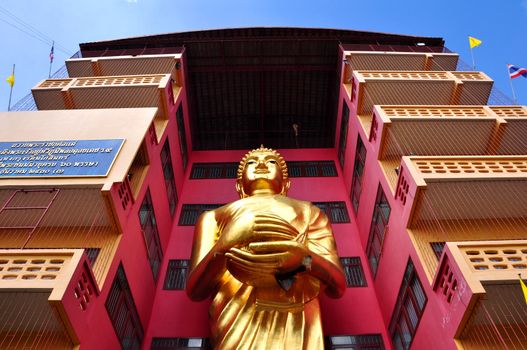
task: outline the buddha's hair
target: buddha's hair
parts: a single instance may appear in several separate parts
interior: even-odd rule
[[[241,180],[243,176],[243,172],[245,168],[248,158],[252,156],[255,153],[259,153],[266,152],[273,153],[277,157],[279,166],[280,166],[284,180],[288,179],[288,170],[287,165],[283,157],[276,150],[269,148],[265,148],[262,144],[260,147],[249,152],[242,158],[239,164],[237,172],[237,180]]]

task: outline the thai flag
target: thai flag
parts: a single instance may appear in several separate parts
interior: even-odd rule
[[[526,78],[527,78],[527,69],[514,66],[515,65],[508,64],[507,66],[509,71],[510,79],[516,78],[522,76]]]
[[[50,63],[52,63],[54,58],[54,42],[53,42],[49,56],[50,60]]]

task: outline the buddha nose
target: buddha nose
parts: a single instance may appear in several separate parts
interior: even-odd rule
[[[267,169],[267,165],[265,164],[265,160],[259,160],[257,165],[256,168],[257,169]]]

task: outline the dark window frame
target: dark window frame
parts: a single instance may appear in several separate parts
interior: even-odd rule
[[[350,223],[350,218],[345,201],[333,201],[331,202],[314,202],[312,203],[325,213],[332,224],[343,223]]]
[[[188,162],[188,154],[186,138],[185,126],[184,119],[184,115],[182,103],[181,102],[176,112],[176,120],[178,131],[178,135],[180,150],[182,160],[183,170],[187,170],[186,169]]]
[[[113,281],[107,298],[105,304],[106,309],[116,335],[123,350],[138,350],[141,348],[144,332],[137,310],[126,276],[122,263],[120,263]]]
[[[336,350],[340,349],[351,350],[384,350],[385,348],[382,336],[381,334],[363,334],[359,335],[331,335],[325,337],[325,350]]]
[[[407,264],[399,291],[397,299],[391,319],[389,329],[391,336],[391,340],[395,350],[406,350],[410,349],[412,343],[423,315],[427,304],[427,297],[412,260],[409,258]],[[405,329],[407,332],[407,337],[404,338]]]
[[[177,207],[178,201],[177,189],[176,185],[170,148],[169,139],[167,138],[163,146],[160,154],[163,173],[169,206],[170,215],[173,217]]]
[[[188,273],[190,266],[190,260],[186,259],[173,259],[169,260],[167,270],[165,275],[165,279],[163,289],[166,290],[185,290],[186,286],[186,281]]]
[[[371,223],[366,251],[366,255],[368,256],[368,262],[374,279],[376,275],[382,254],[383,245],[388,228],[388,224],[391,210],[388,200],[382,188],[382,185],[379,184]]]
[[[354,166],[352,178],[352,183],[351,187],[350,198],[355,215],[357,215],[360,202],[360,196],[362,192],[362,180],[366,161],[367,151],[363,141],[359,133],[357,139],[357,143],[355,155]]]
[[[199,216],[205,211],[213,210],[224,205],[225,204],[183,204],[181,208],[178,222],[178,226],[194,226]]]
[[[160,266],[163,259],[163,252],[160,240],[152,199],[149,188],[148,187],[138,212],[139,220],[145,244],[148,259],[154,279],[157,282],[159,275]]]
[[[345,154],[347,142],[348,129],[349,125],[349,120],[350,110],[345,100],[343,100],[342,114],[341,121],[340,134],[339,141],[338,156],[340,164],[342,169],[344,168],[345,158]]]
[[[362,266],[360,257],[340,257],[340,260],[343,267],[345,273],[346,283],[347,287],[367,287],[367,283]]]
[[[195,337],[189,338],[175,337],[171,338],[154,337],[152,340],[150,350],[191,350],[193,349],[212,350],[212,346],[208,338],[203,338]],[[197,344],[199,341],[200,345]]]

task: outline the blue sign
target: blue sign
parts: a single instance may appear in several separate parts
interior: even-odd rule
[[[114,161],[124,142],[124,139],[106,139],[102,140],[79,140],[0,142],[0,178],[43,177],[103,177],[107,175]]]

